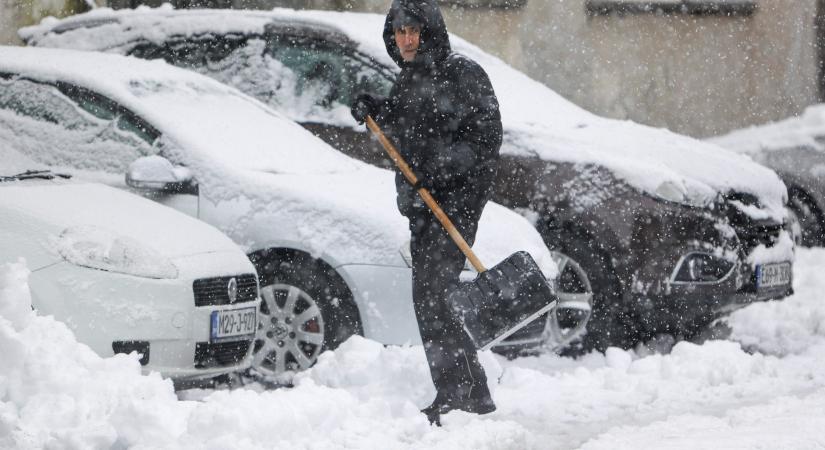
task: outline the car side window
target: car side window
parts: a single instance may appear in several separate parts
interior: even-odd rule
[[[0,109],[17,114],[18,121],[27,119],[61,126],[66,129],[73,130],[94,127],[95,123],[79,112],[69,99],[65,98],[54,86],[41,83],[21,77],[5,77],[0,79]]]
[[[0,78],[0,128],[10,130],[8,137],[15,146],[33,159],[45,164],[60,167],[73,167],[86,170],[124,173],[129,164],[139,157],[157,153],[157,148],[154,144],[158,136],[150,127],[134,126],[132,115],[111,100],[93,92],[63,83],[49,83],[36,81],[17,76]]]
[[[286,35],[276,35],[270,40],[269,55],[294,72],[298,80],[295,95],[311,97],[317,105],[329,110],[337,105],[350,105],[356,95],[360,92],[364,91],[387,96],[392,85],[392,76],[367,57],[349,49],[325,42]]]
[[[174,37],[161,45],[146,41],[137,43],[127,54],[143,59],[162,59],[171,64],[188,68],[199,69],[211,63],[221,61],[225,59],[238,49],[246,45],[247,37],[237,34],[226,34],[228,35],[216,36]]]
[[[108,128],[113,130],[109,133],[105,133],[104,138],[115,140],[140,146],[144,145],[153,146],[159,134],[155,129],[131,112],[123,108],[113,101],[92,91],[63,83],[58,83],[57,87],[62,93],[75,102],[79,108],[103,121],[109,123]]]
[[[264,57],[266,43],[254,35],[245,36],[232,34],[223,36],[210,35],[206,36],[174,37],[169,41],[159,45],[152,42],[142,42],[134,46],[129,55],[147,59],[162,59],[168,63],[192,70],[215,79],[225,84],[230,85],[276,108],[281,106],[283,87],[295,84],[283,78],[283,70],[278,67],[272,67],[270,59]]]

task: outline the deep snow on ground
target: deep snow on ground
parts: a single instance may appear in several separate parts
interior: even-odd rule
[[[731,316],[732,340],[677,344],[668,354],[610,349],[606,355],[592,354],[577,360],[550,355],[508,361],[488,352],[482,355],[499,410],[482,418],[459,412],[446,415],[443,428],[430,427],[419,411],[433,396],[421,347],[385,347],[361,338],[353,338],[334,353],[325,353],[313,369],[296,377],[294,389],[265,390],[258,384],[232,390],[182,392],[177,398],[170,382],[157,376],[142,376],[134,355],[102,359],[77,342],[64,325],[31,312],[25,263],[0,267],[0,448],[377,448],[487,448],[492,449],[559,448],[611,449],[664,448],[682,449],[705,448],[825,448],[825,297],[825,250],[800,249],[795,270],[796,295],[783,301],[752,305]]]

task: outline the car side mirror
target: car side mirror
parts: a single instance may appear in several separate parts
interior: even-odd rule
[[[130,187],[139,191],[157,193],[197,194],[197,184],[192,173],[187,167],[175,166],[169,161],[161,156],[154,155],[139,158],[130,165],[126,174],[126,184]]]

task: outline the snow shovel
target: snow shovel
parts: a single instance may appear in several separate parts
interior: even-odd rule
[[[474,281],[463,283],[447,295],[447,303],[461,319],[465,329],[479,350],[488,350],[555,307],[557,303],[557,297],[531,256],[525,251],[516,252],[488,271],[426,188],[419,188],[418,193],[479,274]],[[418,178],[374,120],[369,115],[366,119],[367,126],[375,135],[406,178],[415,187]]]

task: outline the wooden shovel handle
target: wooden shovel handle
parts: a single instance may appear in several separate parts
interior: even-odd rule
[[[417,192],[428,206],[445,229],[476,270],[481,273],[487,270],[458,231],[451,221],[428,191],[424,188],[419,188]],[[376,136],[411,185],[415,186],[419,180],[398,151],[388,139],[374,120],[369,116],[366,117],[366,125]]]

